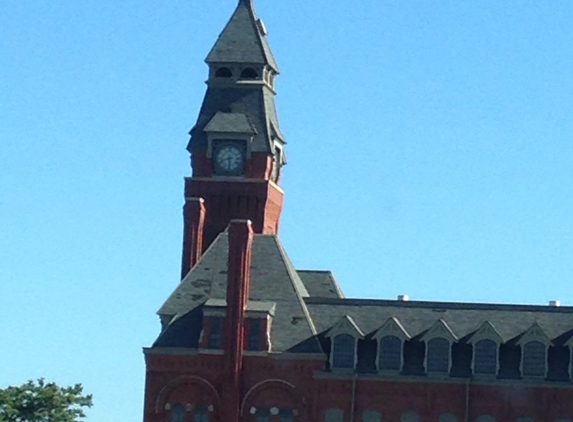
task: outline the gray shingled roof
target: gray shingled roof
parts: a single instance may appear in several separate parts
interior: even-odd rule
[[[505,342],[522,335],[536,321],[551,340],[561,337],[563,342],[573,334],[573,307],[558,307],[523,305],[509,305],[487,304],[399,301],[360,299],[327,299],[311,297],[305,300],[318,332],[323,332],[329,329],[339,321],[342,316],[349,315],[365,333],[374,333],[388,318],[395,317],[412,336],[419,336],[429,329],[440,319],[447,323],[456,336],[461,339],[475,332],[485,321],[489,321],[496,329]]]
[[[250,122],[247,116],[241,113],[231,113],[217,112],[215,115],[204,128],[204,132],[229,133],[239,133],[256,134],[256,130]]]
[[[308,297],[308,292],[291,263],[277,237],[273,235],[255,235],[253,243],[249,300],[254,301],[266,301],[276,303],[276,311],[272,322],[271,335],[272,351],[288,351],[304,341],[314,337],[316,333],[313,326],[304,303],[304,297]],[[228,259],[228,233],[222,233],[213,243],[196,265],[177,287],[157,313],[161,315],[175,316],[166,331],[195,309],[199,309],[209,299],[226,299],[226,294]],[[304,351],[320,353],[321,350],[317,340],[313,339]]]
[[[305,286],[308,292],[311,297],[334,298],[343,298],[344,296],[331,271],[301,270],[297,270],[298,274]]]
[[[255,134],[251,146],[252,153],[273,153],[272,144],[273,132],[284,143],[284,138],[279,129],[274,100],[274,95],[266,86],[254,86],[250,89],[238,89],[234,87],[221,88],[212,86],[208,88],[195,126],[191,131],[191,138],[187,148],[191,152],[207,152],[208,138],[205,131],[207,126],[217,114],[224,110],[229,114],[236,115],[240,114],[248,116],[248,121]],[[228,127],[228,121],[224,127]]]
[[[238,63],[267,64],[278,73],[278,67],[266,40],[266,35],[261,29],[262,25],[256,15],[251,0],[247,0],[240,2],[206,59],[206,63]]]

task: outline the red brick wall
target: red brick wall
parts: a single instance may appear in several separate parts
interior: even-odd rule
[[[361,421],[362,413],[367,410],[381,410],[384,422],[399,422],[401,413],[412,411],[418,413],[421,422],[437,422],[441,414],[451,413],[457,416],[459,422],[466,421],[466,392],[469,405],[469,421],[475,421],[479,415],[490,414],[499,422],[512,422],[521,416],[529,416],[538,421],[554,422],[558,418],[573,418],[573,384],[534,386],[528,386],[522,381],[509,382],[497,385],[485,385],[471,384],[468,391],[466,380],[438,379],[434,382],[426,378],[419,381],[412,378],[391,381],[375,375],[371,377],[363,376],[355,380],[354,421]],[[269,408],[274,407],[296,409],[298,413],[293,420],[303,422],[318,422],[323,420],[325,410],[331,407],[343,409],[346,422],[351,422],[350,413],[352,408],[353,374],[347,374],[336,378],[323,372],[323,362],[315,360],[291,360],[258,356],[245,356],[244,361],[241,392],[243,412],[242,421],[255,421],[249,410],[253,407]],[[165,403],[215,404],[209,421],[217,422],[225,400],[222,387],[225,378],[222,355],[147,355],[147,376],[144,422],[169,422],[169,411],[165,410]]]

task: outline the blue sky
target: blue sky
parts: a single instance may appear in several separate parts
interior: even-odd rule
[[[269,29],[269,40],[280,67],[277,103],[281,125],[289,143],[283,184],[286,194],[280,236],[297,268],[333,270],[347,296],[389,298],[408,293],[412,299],[546,304],[552,298],[573,306],[573,30],[573,4],[568,0],[545,2],[523,1],[388,0],[287,2],[257,0],[257,10]],[[0,17],[0,283],[0,387],[42,377],[64,384],[82,382],[96,398],[88,420],[141,421],[144,371],[141,347],[150,345],[160,330],[156,310],[178,282],[182,226],[183,178],[191,173],[185,146],[204,93],[207,68],[202,62],[233,10],[236,1],[140,1],[3,0]]]

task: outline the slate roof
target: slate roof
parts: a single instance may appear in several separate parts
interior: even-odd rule
[[[249,120],[247,115],[240,113],[229,113],[217,112],[215,115],[204,128],[204,132],[227,133],[238,133],[255,134],[256,130]]]
[[[324,353],[318,341],[343,318],[350,318],[367,338],[372,338],[380,327],[393,317],[415,340],[420,340],[438,322],[443,323],[461,343],[468,343],[472,336],[485,322],[489,322],[499,334],[504,343],[515,344],[534,324],[538,324],[555,346],[562,346],[573,337],[573,307],[559,307],[524,305],[381,300],[344,298],[332,274],[328,271],[295,270],[276,235],[255,234],[253,242],[249,304],[254,309],[261,303],[273,303],[274,314],[271,330],[272,352],[287,352]],[[155,347],[196,347],[201,330],[203,308],[207,302],[208,307],[225,303],[228,261],[228,233],[221,233],[197,264],[177,287],[158,312],[164,319],[169,319],[170,323],[155,343]]]
[[[272,321],[271,334],[272,351],[280,352],[291,351],[314,353],[323,353],[315,336],[316,332],[303,299],[309,295],[304,285],[286,254],[276,235],[254,235],[251,266],[250,301],[259,301],[274,302],[276,306],[275,314]],[[226,294],[228,259],[228,233],[221,233],[191,271],[182,281],[157,313],[172,319],[169,325],[156,342],[155,347],[183,347],[174,332],[182,330],[181,326],[198,336],[201,329],[196,327],[198,320],[189,316],[201,311],[207,299],[226,299]],[[190,344],[188,339],[182,339],[186,344]]]
[[[345,298],[340,288],[331,271],[301,270],[296,271],[303,282],[310,296],[311,297],[334,298]]]
[[[254,7],[251,0],[241,0],[232,16],[220,35],[214,46],[206,58],[206,63],[247,63],[268,65],[278,73],[278,67],[267,42],[266,35],[262,30],[263,26],[255,14]]]
[[[363,299],[333,299],[310,297],[305,300],[318,332],[325,332],[338,322],[342,316],[347,315],[351,317],[362,331],[371,335],[390,318],[395,317],[413,338],[420,337],[439,320],[443,320],[459,340],[465,340],[478,329],[484,322],[489,321],[495,328],[505,342],[517,339],[536,322],[556,345],[562,344],[573,335],[573,307],[557,307],[524,305],[461,303],[381,300]]]
[[[245,89],[238,89],[234,87],[208,87],[196,124],[190,132],[191,138],[187,148],[191,153],[198,152],[206,153],[208,144],[208,139],[205,131],[208,125],[217,114],[241,114],[247,116],[251,131],[255,133],[251,146],[251,152],[272,153],[273,137],[278,138],[282,143],[286,143],[279,127],[274,100],[274,94],[265,86],[261,85]],[[226,121],[225,128],[231,123]]]

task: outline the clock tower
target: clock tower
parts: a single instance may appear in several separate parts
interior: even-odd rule
[[[182,266],[182,278],[186,275],[201,255],[220,233],[224,231],[232,219],[251,219],[254,233],[277,234],[284,193],[278,185],[282,166],[286,163],[284,152],[285,139],[280,131],[274,101],[274,83],[279,71],[266,39],[267,32],[263,22],[257,17],[251,0],[240,0],[233,14],[206,58],[209,69],[206,92],[197,121],[190,133],[191,137],[187,148],[191,155],[192,176],[185,180],[184,230]]]

